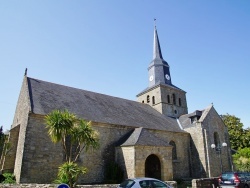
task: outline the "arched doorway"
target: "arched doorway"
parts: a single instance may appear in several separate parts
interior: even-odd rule
[[[148,156],[145,162],[145,177],[150,177],[152,178],[161,179],[161,164],[159,159],[156,155],[152,154]]]

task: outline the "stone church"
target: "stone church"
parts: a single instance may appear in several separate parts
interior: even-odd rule
[[[212,104],[203,109],[188,113],[186,92],[174,85],[171,77],[169,64],[163,58],[156,27],[154,28],[153,59],[148,66],[148,87],[137,95],[137,101],[133,101],[75,88],[28,77],[25,73],[13,121],[8,139],[11,144],[11,149],[7,155],[2,156],[1,169],[5,171],[13,172],[18,183],[50,183],[56,178],[58,166],[64,162],[63,151],[60,144],[53,144],[48,135],[44,119],[45,115],[56,109],[62,110],[66,109],[80,118],[91,121],[94,129],[99,132],[100,146],[99,150],[90,150],[86,153],[82,153],[79,159],[79,163],[88,168],[88,173],[81,178],[79,183],[86,184],[100,183],[104,181],[107,164],[114,161],[123,169],[124,178],[139,177],[154,177],[165,181],[186,178],[195,178],[216,177],[223,171],[232,169],[232,159],[227,128],[213,106]]]

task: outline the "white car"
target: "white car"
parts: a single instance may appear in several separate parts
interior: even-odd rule
[[[160,181],[160,180],[152,178],[148,178],[144,177],[146,178],[134,178],[128,179],[121,183],[118,187],[119,188],[173,188],[173,187],[164,182]]]

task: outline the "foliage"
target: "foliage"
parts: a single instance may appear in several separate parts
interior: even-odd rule
[[[110,162],[107,166],[105,174],[106,183],[112,183],[116,184],[122,182],[124,173],[123,172],[123,171],[119,165],[117,163],[113,162],[111,164]]]
[[[3,152],[5,139],[5,136],[3,132],[3,126],[1,126],[0,129],[0,158],[2,153]]]
[[[45,119],[47,124],[46,128],[48,129],[48,133],[51,138],[51,140],[55,143],[61,142],[66,156],[66,161],[68,162],[72,162],[70,161],[76,162],[80,154],[83,150],[87,151],[90,147],[97,148],[99,144],[98,143],[98,136],[97,132],[92,129],[90,121],[86,121],[82,119],[78,119],[74,114],[70,113],[67,111],[62,111],[56,110],[47,115]],[[73,148],[76,147],[76,149]]]
[[[77,118],[74,114],[71,113],[66,110],[62,111],[56,110],[46,116],[45,119],[47,125],[48,133],[51,138],[52,142],[56,143],[61,142],[63,149],[65,154],[66,162],[59,167],[58,179],[62,181],[61,183],[65,183],[66,180],[73,186],[79,177],[79,173],[86,174],[86,169],[78,166],[76,163],[82,151],[86,151],[90,148],[96,149],[99,145],[98,135],[96,131],[92,129],[90,121],[86,121],[82,119]]]
[[[249,173],[250,169],[250,148],[242,148],[244,149],[239,149],[236,154],[233,155],[233,157],[234,163],[237,169],[237,170],[242,171],[246,171],[246,172],[248,171]]]
[[[85,174],[87,171],[87,169],[83,167],[79,167],[76,163],[72,162],[66,162],[59,167],[58,176],[57,175],[58,179],[53,183],[65,183],[69,185],[71,187],[75,187],[78,178],[81,174]]]
[[[12,184],[16,183],[16,182],[14,174],[10,173],[4,173],[3,175],[5,179],[3,179],[5,180],[1,182],[4,184]]]
[[[250,129],[245,129],[243,128],[243,124],[241,123],[239,118],[233,115],[225,114],[227,115],[222,115],[221,117],[228,129],[231,148],[236,150],[248,147],[250,147]]]
[[[11,149],[11,144],[12,143],[8,142],[8,136],[3,133],[3,128],[1,125],[0,130],[0,160],[1,158],[0,165],[4,159],[9,153],[12,148]]]

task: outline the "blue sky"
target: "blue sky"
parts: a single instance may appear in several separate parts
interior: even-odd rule
[[[16,105],[24,74],[25,68],[28,68],[28,76],[42,80],[132,100],[136,100],[136,95],[148,86],[148,77],[147,68],[153,57],[153,38],[154,21],[155,17],[163,56],[170,66],[170,70],[173,84],[186,91],[189,111],[202,110],[212,103],[219,114],[229,114],[237,116],[246,127],[250,127],[250,86],[249,82],[250,58],[250,1],[246,0],[237,1],[233,0],[194,0],[190,1],[180,0],[80,0],[71,1],[57,0],[15,1],[0,1],[0,89],[1,93],[0,104],[0,125],[4,125],[4,130],[9,129],[12,123]]]

